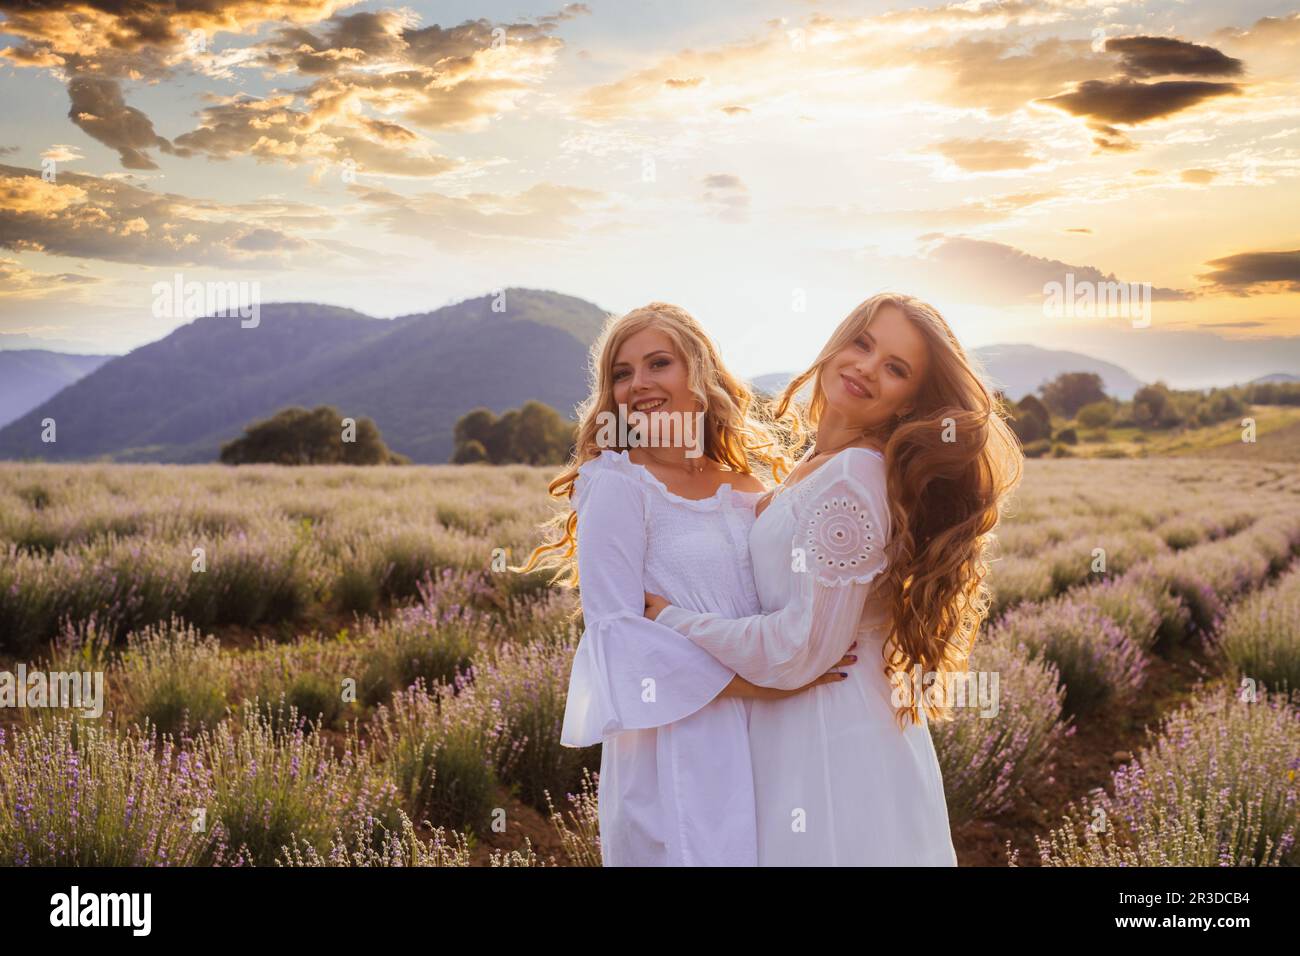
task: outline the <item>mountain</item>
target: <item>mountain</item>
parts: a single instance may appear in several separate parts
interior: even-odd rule
[[[1076,352],[1046,349],[1028,344],[996,344],[973,349],[972,354],[981,364],[991,385],[1002,389],[1009,399],[1016,401],[1028,394],[1037,392],[1040,386],[1067,372],[1091,372],[1100,375],[1106,394],[1127,401],[1144,384],[1119,365]]]
[[[773,397],[777,396],[794,377],[794,373],[779,372],[769,373],[754,377],[749,383],[753,389],[764,392]]]
[[[1300,382],[1300,376],[1288,373],[1273,373],[1268,375],[1262,376],[1252,380],[1247,384],[1279,384],[1296,382]]]
[[[483,405],[498,413],[537,398],[568,416],[587,393],[587,352],[608,314],[584,300],[547,291],[507,289],[503,311],[493,312],[494,297],[483,296],[433,311],[386,320],[342,308],[302,303],[262,305],[259,326],[243,329],[238,317],[202,317],[163,338],[108,362],[0,430],[0,459],[16,459],[199,462],[216,460],[222,443],[239,436],[246,425],[289,405],[334,404],[345,416],[374,418],[388,447],[422,463],[446,462],[451,455],[455,420],[471,409]],[[57,442],[41,442],[41,419],[55,419]]]
[[[66,386],[82,378],[115,357],[111,355],[74,355],[39,349],[0,350],[0,426],[6,425],[53,396]]]

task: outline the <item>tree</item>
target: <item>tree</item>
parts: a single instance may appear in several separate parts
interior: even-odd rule
[[[511,463],[519,461],[515,449],[517,435],[518,415],[513,411],[508,411],[495,421],[484,444],[491,462],[495,464]]]
[[[457,422],[454,428],[454,441],[458,445],[472,441],[476,441],[486,448],[496,417],[490,409],[480,407],[473,410],[461,417]]]
[[[1014,416],[1008,423],[1023,445],[1050,437],[1051,430],[1050,415],[1046,407],[1034,395],[1026,395],[1012,409]]]
[[[1172,403],[1169,389],[1162,381],[1151,385],[1142,386],[1135,394],[1133,400],[1133,418],[1136,425],[1141,428],[1168,428],[1180,424],[1182,419]]]
[[[1095,373],[1081,372],[1067,372],[1059,375],[1052,381],[1040,387],[1039,391],[1048,408],[1068,419],[1073,418],[1079,409],[1088,404],[1106,400],[1106,396],[1101,377]]]
[[[1076,416],[1078,421],[1083,427],[1092,429],[1103,428],[1111,422],[1114,416],[1114,408],[1110,401],[1099,401],[1087,404],[1079,409]]]
[[[451,461],[455,464],[465,464],[487,462],[489,461],[486,449],[478,439],[471,439],[456,445]]]
[[[1192,414],[1193,422],[1199,426],[1213,425],[1226,420],[1240,419],[1246,412],[1245,405],[1234,391],[1215,388],[1195,402],[1195,408]]]
[[[244,435],[223,445],[220,454],[220,461],[225,464],[272,463],[288,465],[325,464],[345,464],[364,465],[409,463],[409,458],[388,450],[373,419],[364,416],[345,427],[343,415],[333,406],[323,405],[310,410],[300,407],[284,408],[270,418],[255,422],[245,428]]]
[[[507,416],[517,414],[514,431],[515,460],[531,464],[561,464],[567,458],[569,449],[574,439],[572,424],[566,421],[553,409],[541,402],[530,400],[523,405],[518,413],[508,412]]]
[[[475,409],[461,418],[454,428],[456,444],[451,460],[458,464],[485,461],[495,464],[520,463],[539,465],[561,465],[571,454],[575,436],[573,423],[565,420],[557,411],[541,402],[530,400],[517,410],[509,410],[498,418],[486,409]]]

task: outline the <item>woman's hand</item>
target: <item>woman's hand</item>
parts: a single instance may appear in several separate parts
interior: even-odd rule
[[[644,616],[651,620],[655,620],[660,612],[671,603],[659,595],[649,592],[645,592],[645,605]]]
[[[783,689],[764,687],[748,681],[737,675],[731,681],[718,696],[770,700],[785,699],[802,693],[810,689],[824,684],[837,683],[847,678],[847,674],[834,670],[819,677],[813,681],[796,689]],[[857,662],[856,655],[846,653],[835,666],[836,668],[849,666]],[[856,647],[855,641],[848,651]]]

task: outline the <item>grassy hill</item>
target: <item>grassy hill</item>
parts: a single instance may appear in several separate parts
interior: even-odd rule
[[[1200,457],[1241,461],[1300,461],[1300,408],[1293,406],[1253,406],[1248,414],[1256,420],[1256,440],[1253,444],[1242,441],[1242,427],[1238,419],[1204,427],[1167,430],[1144,430],[1136,428],[1110,428],[1101,433],[1079,429],[1079,445],[1068,446],[1071,456],[1078,457]]]

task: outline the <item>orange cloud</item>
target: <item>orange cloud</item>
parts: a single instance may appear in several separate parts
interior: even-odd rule
[[[976,172],[984,172],[1026,168],[1036,165],[1040,160],[1029,153],[1030,143],[1022,140],[961,139],[948,140],[935,144],[934,150],[962,170]]]
[[[36,171],[0,165],[0,248],[137,264],[196,265],[270,269],[289,268],[298,254],[310,254],[314,262],[327,253],[324,248],[291,232],[287,211],[283,203],[247,204],[237,207],[154,192],[117,180],[60,171],[57,184],[44,181]]]

